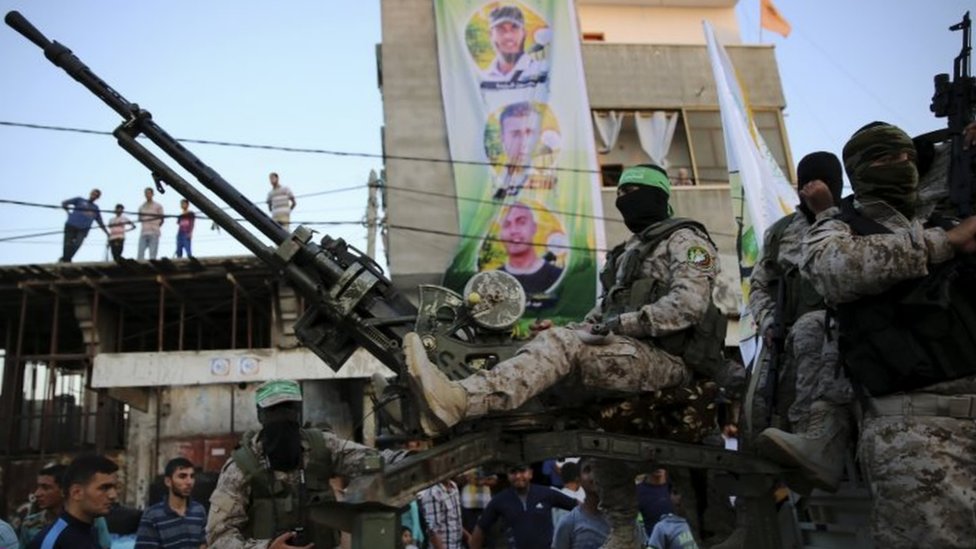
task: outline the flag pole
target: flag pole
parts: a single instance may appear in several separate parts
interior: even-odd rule
[[[760,7],[757,20],[758,24],[758,33],[759,39],[758,43],[761,44],[762,42],[762,17],[763,11],[762,4],[762,0],[756,0]]]

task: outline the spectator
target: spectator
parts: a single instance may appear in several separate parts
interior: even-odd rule
[[[400,545],[401,549],[418,549],[417,545],[414,542],[413,536],[410,528],[406,526],[401,526],[401,543]]]
[[[503,517],[511,529],[515,547],[524,548],[533,548],[548,547],[553,538],[553,527],[551,519],[551,510],[553,506],[569,510],[578,505],[576,500],[549,488],[531,484],[532,470],[528,464],[521,464],[509,469],[508,476],[510,487],[497,494],[488,505],[471,536],[469,547],[473,549],[483,549],[484,533],[489,530],[499,517]]]
[[[656,469],[637,485],[638,507],[645,527],[645,536],[650,536],[655,525],[663,515],[674,512],[671,495],[670,483],[666,469]]]
[[[193,464],[185,458],[180,457],[169,460],[164,471],[164,482],[168,490],[166,499],[148,508],[143,514],[140,522],[135,545],[136,549],[148,549],[162,547],[169,549],[196,549],[205,544],[204,528],[207,520],[207,513],[203,505],[190,498],[195,482],[195,470]]]
[[[98,541],[99,537],[95,520],[108,514],[117,498],[117,481],[116,474],[118,467],[114,462],[102,455],[81,455],[73,460],[65,471],[63,482],[65,500],[64,509],[55,522],[45,528],[27,545],[27,549],[103,549]]]
[[[580,482],[580,471],[578,463],[571,461],[567,461],[558,467],[558,474],[561,479],[562,488],[558,488],[554,485],[550,486],[554,489],[582,503],[586,496],[585,491]],[[570,512],[564,509],[554,508],[552,511],[552,523],[557,526],[560,520]],[[553,460],[554,468],[556,465],[555,459]]]
[[[144,191],[146,202],[140,206],[138,213],[138,219],[141,225],[141,231],[138,248],[138,259],[141,260],[145,258],[146,249],[148,249],[150,258],[154,260],[157,256],[159,239],[161,232],[161,226],[164,221],[164,211],[162,206],[153,200],[154,193],[152,188],[147,187]]]
[[[609,535],[611,527],[609,522],[599,509],[599,494],[594,481],[592,467],[590,460],[583,460],[575,472],[578,476],[579,484],[585,495],[582,504],[570,511],[557,523],[552,544],[553,549],[597,549],[603,546]],[[564,472],[567,466],[577,464],[567,463],[563,466]]]
[[[36,507],[39,511],[27,515],[22,522],[20,528],[20,544],[25,547],[33,540],[36,535],[55,521],[62,510],[63,498],[61,490],[61,482],[66,466],[58,464],[43,468],[36,477],[36,486],[33,494]]]
[[[192,257],[191,244],[192,234],[195,222],[195,214],[189,210],[189,201],[185,199],[180,200],[181,212],[177,219],[178,229],[176,244],[176,257],[181,259],[184,249],[188,258]]]
[[[281,225],[284,229],[288,229],[290,222],[290,214],[296,205],[296,200],[292,192],[289,188],[279,184],[279,177],[277,173],[273,172],[269,174],[269,178],[272,188],[267,197],[267,203],[272,219]]]
[[[468,533],[473,531],[481,514],[492,498],[491,487],[497,483],[496,475],[483,476],[483,471],[479,469],[472,469],[465,474],[466,480],[464,485],[461,489],[461,498],[462,526]]]
[[[691,177],[688,168],[678,168],[675,180],[675,186],[689,186],[694,185],[694,181]]]
[[[98,188],[91,190],[88,200],[81,197],[76,197],[62,201],[62,208],[69,214],[64,228],[63,253],[60,262],[70,262],[82,244],[87,235],[93,221],[96,221],[103,231],[108,235],[108,231],[103,223],[100,213],[95,203],[102,194]]]
[[[0,519],[0,549],[20,549],[20,544],[12,526],[7,522]]]
[[[463,539],[469,538],[469,533],[463,529],[461,516],[460,495],[456,484],[450,480],[446,480],[425,490],[420,493],[420,504],[422,513],[428,525],[427,529],[430,545],[434,549],[461,549]]]
[[[698,545],[695,540],[687,521],[683,516],[680,493],[672,489],[670,497],[674,512],[664,514],[654,527],[652,532],[647,541],[648,549],[698,549]]]
[[[136,229],[135,225],[124,213],[124,206],[118,203],[115,207],[115,216],[109,222],[109,245],[114,260],[118,262],[122,260],[122,253],[124,246],[125,231]]]

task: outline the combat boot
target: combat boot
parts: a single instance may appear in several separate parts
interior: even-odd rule
[[[790,433],[774,428],[766,428],[757,438],[757,448],[760,454],[776,462],[787,466],[799,468],[801,475],[815,487],[831,492],[836,492],[846,459],[851,429],[849,407],[845,405],[836,405],[823,401],[816,401],[811,406],[808,420],[801,432]]]
[[[404,338],[404,352],[412,388],[421,405],[420,423],[425,433],[432,436],[441,433],[464,419],[468,403],[468,395],[460,384],[451,380],[434,364],[430,362],[420,337],[415,333],[408,333]]]

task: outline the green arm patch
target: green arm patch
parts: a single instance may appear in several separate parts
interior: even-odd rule
[[[712,267],[714,263],[714,259],[707,249],[701,246],[693,246],[688,249],[687,256],[688,261],[697,267],[704,270]]]

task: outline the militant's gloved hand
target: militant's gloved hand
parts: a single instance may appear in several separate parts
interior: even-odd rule
[[[644,335],[644,331],[639,322],[640,313],[636,312],[630,312],[615,316],[606,318],[604,322],[595,324],[591,330],[592,334],[606,335],[610,333],[623,336],[636,337],[640,337]]]

